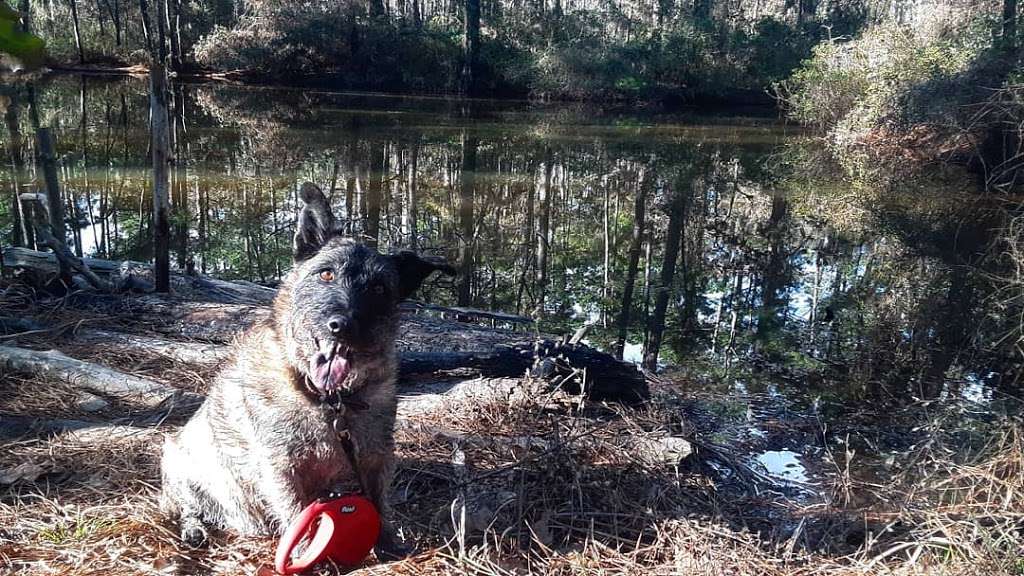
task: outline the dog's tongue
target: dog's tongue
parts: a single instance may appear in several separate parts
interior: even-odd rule
[[[350,371],[350,364],[347,359],[339,355],[335,355],[331,360],[324,362],[317,367],[316,374],[316,384],[325,392],[332,392],[340,388]]]

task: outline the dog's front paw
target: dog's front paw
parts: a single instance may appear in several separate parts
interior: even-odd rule
[[[380,562],[387,562],[401,560],[411,555],[414,549],[405,543],[397,534],[391,531],[382,532],[377,544],[374,548],[375,555]]]
[[[200,521],[196,519],[183,519],[181,526],[181,539],[186,546],[193,549],[199,548],[204,546],[208,543],[209,535],[207,531]]]

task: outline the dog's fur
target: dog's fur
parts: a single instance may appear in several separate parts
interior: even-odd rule
[[[321,191],[308,182],[302,189],[303,207],[295,236],[295,266],[281,285],[268,321],[249,330],[240,339],[229,362],[212,385],[205,403],[178,434],[167,439],[163,452],[161,508],[171,517],[179,518],[182,538],[193,547],[206,542],[208,526],[224,527],[248,535],[280,533],[307,504],[331,490],[362,488],[381,513],[385,525],[377,549],[378,557],[387,558],[400,554],[402,545],[390,523],[387,496],[393,469],[393,432],[396,410],[395,384],[397,367],[394,345],[398,322],[398,301],[410,295],[435,270],[454,273],[450,266],[405,252],[388,256],[344,236]],[[347,430],[354,450],[355,472],[346,455],[338,430]],[[360,409],[331,407],[330,399],[343,399]]]

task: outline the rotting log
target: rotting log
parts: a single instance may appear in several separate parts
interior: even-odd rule
[[[197,405],[200,397],[196,394],[183,391],[149,380],[131,375],[100,365],[72,358],[56,350],[41,351],[0,345],[0,369],[34,374],[62,380],[83,389],[143,405],[150,408],[163,407],[179,407]]]
[[[46,271],[56,271],[57,262],[54,254],[20,247],[5,247],[3,253],[4,265],[8,267],[20,267],[31,268]],[[99,274],[111,274],[118,273],[126,267],[149,268],[150,264],[133,261],[116,261],[85,257],[81,260],[88,265],[90,269]]]
[[[92,329],[78,330],[74,335],[74,343],[79,344],[87,344],[117,350],[124,350],[151,355],[159,355],[174,361],[206,366],[214,366],[224,361],[230,354],[231,348],[226,345],[204,342],[181,341],[147,335]]]
[[[405,352],[400,357],[400,371],[404,376],[460,369],[472,369],[487,377],[512,377],[528,375],[553,381],[575,395],[585,391],[588,398],[595,400],[610,400],[628,403],[640,403],[650,396],[645,376],[633,366],[614,359],[609,355],[581,344],[564,346],[549,340],[539,342],[500,347],[490,350],[462,352]]]
[[[0,440],[11,440],[33,435],[39,436],[72,432],[84,437],[95,435],[98,440],[105,441],[115,437],[120,438],[152,432],[156,429],[151,425],[138,426],[127,424],[112,423],[108,421],[88,421],[68,419],[43,419],[35,417],[15,415],[0,415]]]
[[[421,309],[446,314],[450,314],[461,317],[490,320],[497,322],[502,322],[514,325],[534,325],[534,320],[528,317],[501,312],[481,310],[473,308],[463,307],[448,307],[416,301],[409,301],[405,305],[408,309],[417,310]]]
[[[191,276],[180,274],[172,274],[171,279],[173,289],[177,293],[205,299],[213,302],[232,303],[269,304],[276,294],[276,290],[250,282],[232,282],[205,276]],[[152,266],[148,263],[132,261],[116,261],[85,257],[81,259],[82,264],[98,276],[110,275],[109,281],[117,290],[150,291],[153,286],[138,275],[152,275]],[[20,247],[5,247],[3,251],[3,263],[4,267],[29,269],[47,274],[54,274],[58,272],[58,259],[54,254]]]

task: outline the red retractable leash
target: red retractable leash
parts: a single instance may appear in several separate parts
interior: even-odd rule
[[[305,508],[289,525],[278,545],[275,557],[275,570],[283,575],[299,574],[324,560],[330,560],[339,565],[353,567],[364,561],[377,542],[381,529],[381,518],[374,504],[363,496],[351,494],[333,499],[318,499]],[[345,425],[344,414],[347,409],[358,411],[366,410],[369,406],[364,402],[350,398],[338,391],[330,398],[321,395],[321,400],[335,411],[331,423],[353,472],[359,478],[355,446]],[[298,558],[293,558],[296,549],[303,542],[307,543]],[[361,488],[366,491],[360,479]]]
[[[275,569],[279,574],[288,575],[301,573],[319,562],[328,559],[341,566],[356,566],[366,558],[376,543],[381,529],[380,517],[372,502],[362,496],[349,495],[330,500],[318,500],[312,503],[292,521],[278,545],[275,558]],[[296,548],[306,540],[306,546],[298,558],[292,558]]]

